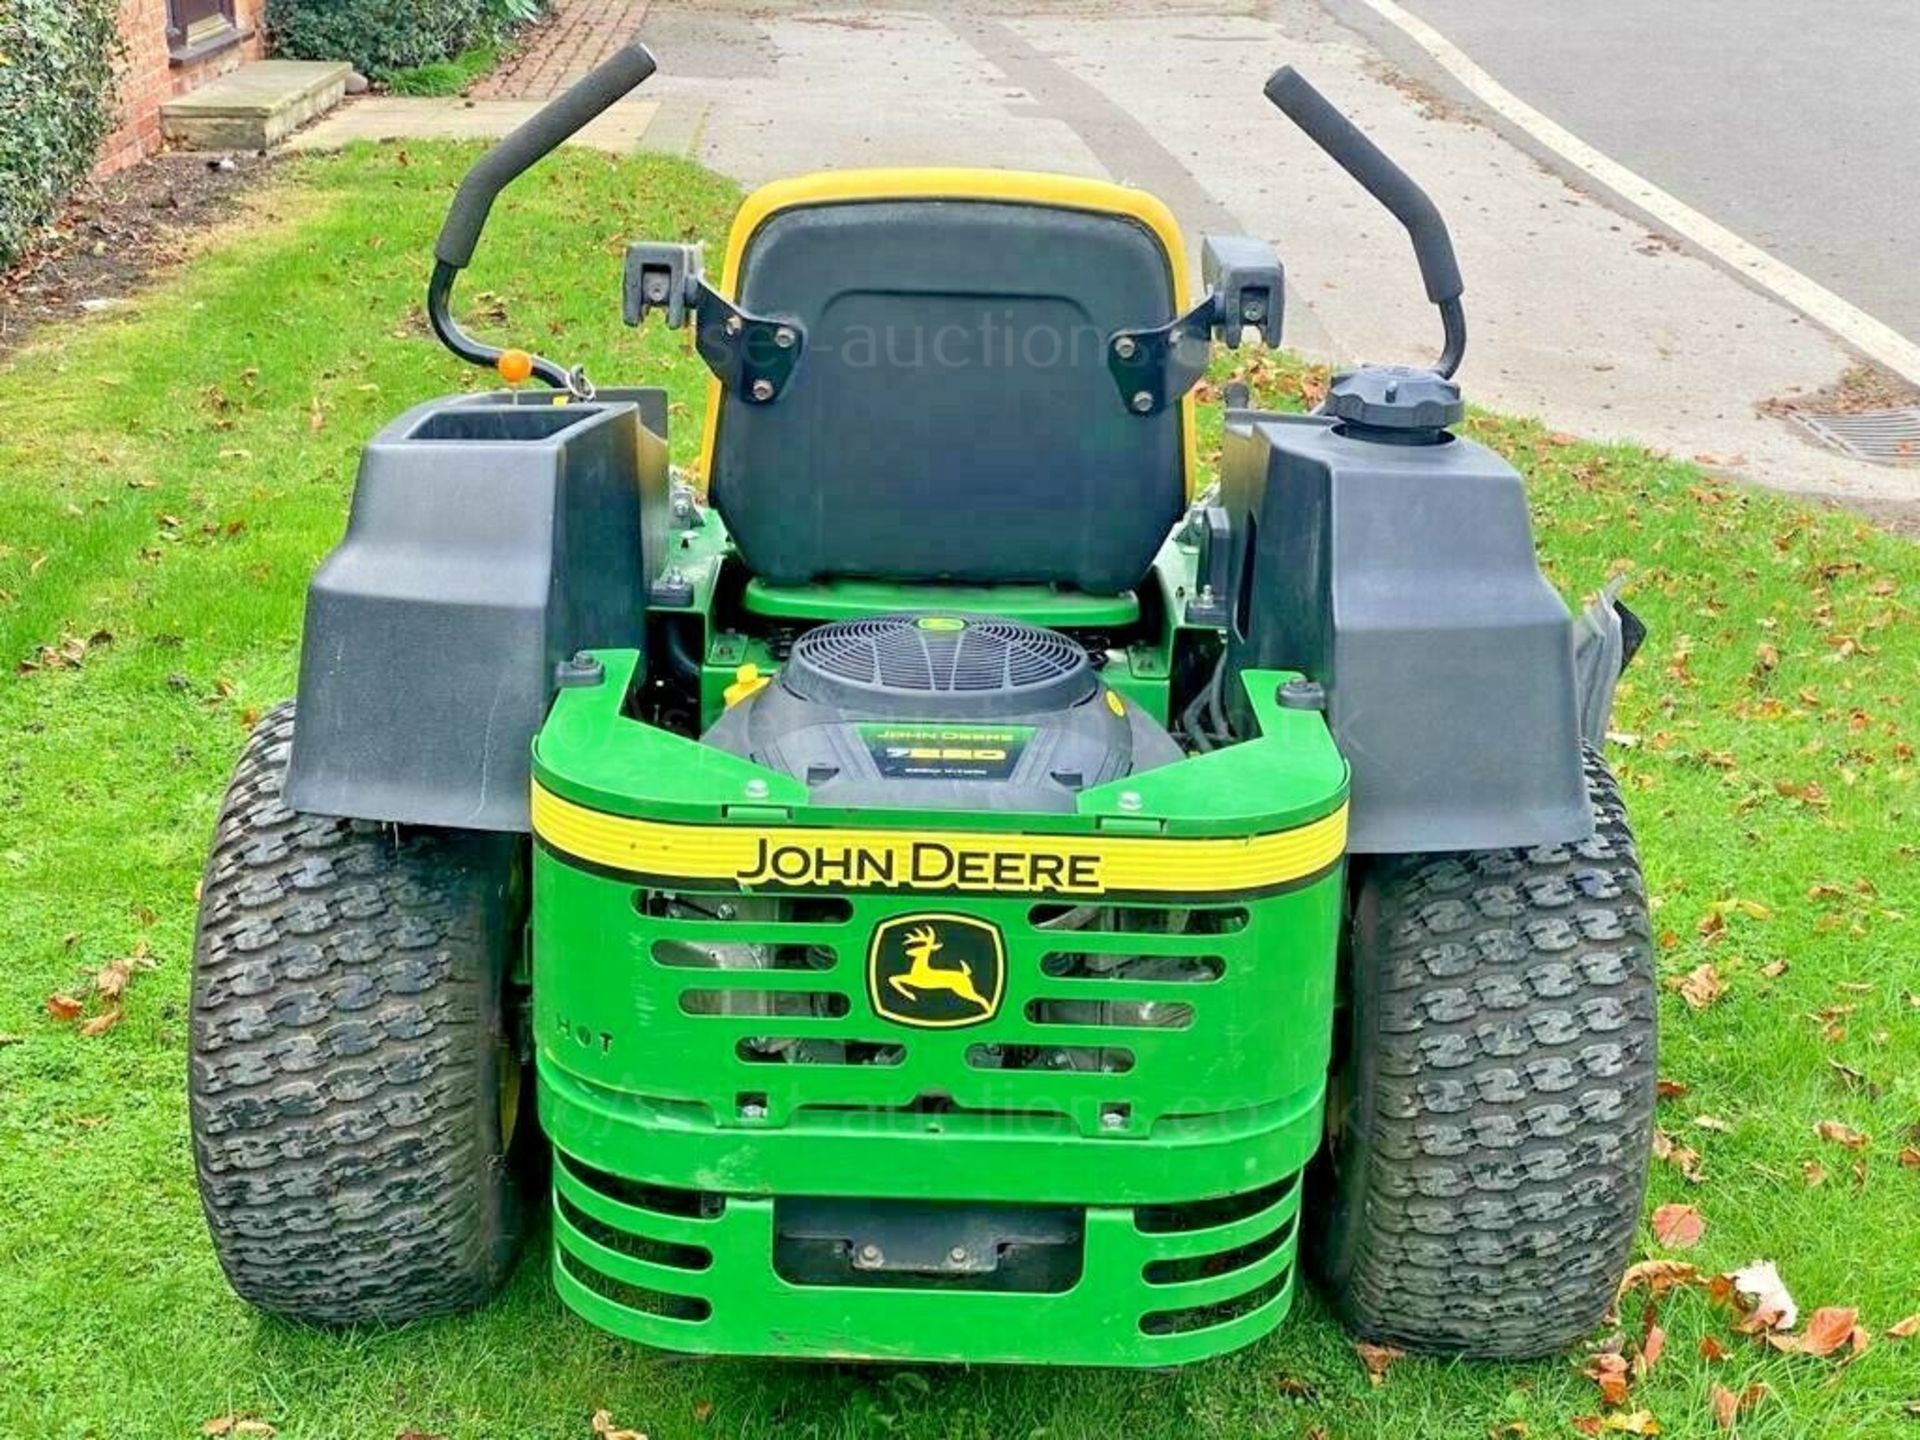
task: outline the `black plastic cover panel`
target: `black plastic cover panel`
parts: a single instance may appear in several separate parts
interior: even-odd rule
[[[1116,593],[1138,583],[1184,501],[1184,459],[1179,409],[1145,417],[1127,412],[1106,369],[1106,338],[1116,329],[1161,324],[1173,315],[1172,263],[1149,230],[1126,218],[1029,204],[916,200],[842,203],[781,211],[759,227],[745,254],[739,304],[754,313],[797,320],[807,332],[806,352],[777,400],[759,405],[729,397],[719,419],[709,490],[750,569],[776,585],[832,576],[1071,584],[1094,593]]]
[[[662,409],[640,392],[615,392],[593,403],[558,406],[506,394],[443,398],[416,407],[382,430],[364,451],[345,539],[320,566],[309,588],[287,802],[296,810],[399,823],[498,831],[529,829],[530,744],[550,705],[556,663],[584,647],[641,647],[648,580],[661,565],[667,473],[665,441],[640,423],[641,408]]]
[[[1325,686],[1331,731],[1352,769],[1350,848],[1354,853],[1403,853],[1526,846],[1583,839],[1593,828],[1582,775],[1570,613],[1537,566],[1522,480],[1502,459],[1475,443],[1449,435],[1431,446],[1380,444],[1349,437],[1328,417],[1242,415],[1230,419],[1223,458],[1223,491],[1237,545],[1229,626],[1230,668],[1295,668]]]
[[[806,781],[816,803],[851,808],[1072,812],[1079,790],[1182,759],[1178,745],[1143,712],[1101,684],[1080,644],[1056,632],[993,617],[898,614],[821,626],[800,638],[773,683],[730,707],[702,738],[706,743]]]

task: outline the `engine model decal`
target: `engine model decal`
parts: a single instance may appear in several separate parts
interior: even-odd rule
[[[921,780],[1004,780],[1011,776],[1035,729],[1031,726],[970,726],[861,723],[856,728],[880,774],[886,778]]]
[[[532,800],[534,832],[548,849],[592,866],[665,885],[694,882],[713,888],[807,891],[883,890],[1080,896],[1213,897],[1266,892],[1317,877],[1345,853],[1347,806],[1295,829],[1244,837],[1174,839],[1122,836],[1001,834],[986,832],[678,824],[593,812],[535,785]]]

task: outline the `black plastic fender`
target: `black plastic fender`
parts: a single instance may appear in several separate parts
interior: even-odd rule
[[[1593,827],[1583,777],[1572,615],[1537,566],[1522,478],[1502,458],[1474,442],[1440,431],[1431,443],[1378,443],[1331,417],[1235,412],[1226,427],[1222,489],[1236,543],[1228,621],[1228,667],[1298,669],[1323,686],[1329,727],[1352,768],[1350,847],[1354,853],[1406,853],[1530,846],[1582,839]],[[1251,717],[1235,715],[1242,734]]]
[[[413,408],[382,430],[364,450],[345,538],[317,570],[309,589],[286,802],[297,811],[390,822],[493,831],[529,830],[530,745],[552,701],[556,666],[582,647],[642,648],[648,584],[663,559],[668,478],[663,391],[615,391],[588,403],[555,405],[549,395],[496,393],[438,399]]]

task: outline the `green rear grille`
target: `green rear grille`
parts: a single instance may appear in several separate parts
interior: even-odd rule
[[[569,921],[540,927],[536,1000],[543,1063],[613,1101],[626,1096],[687,1123],[770,1134],[795,1125],[856,1135],[952,1133],[1081,1141],[1164,1138],[1316,1094],[1325,1069],[1337,879],[1283,893],[1204,907],[1086,906],[1012,898],[856,894],[811,898],[669,893],[635,887],[541,856],[541,913]],[[881,931],[900,938],[937,932],[942,943],[930,966],[948,976],[972,943],[981,1001],[988,983],[976,935],[995,935],[1005,963],[993,1018],[969,1024],[972,1002],[902,990],[871,973],[871,954]],[[1026,1198],[1027,1182],[986,1172],[970,1198]],[[881,1012],[933,1006],[937,1028],[918,1028]],[[1074,1200],[1103,1200],[1097,1150]]]
[[[1337,871],[1291,891],[1201,907],[1115,906],[899,893],[789,897],[662,891],[570,864],[543,850],[536,861],[535,1000],[542,1122],[555,1148],[555,1284],[571,1306],[611,1331],[655,1346],[704,1352],[1164,1366],[1241,1346],[1279,1323],[1293,1291],[1300,1174],[1319,1141],[1341,879]],[[1073,1235],[1071,1253],[1036,1256],[1009,1247],[994,1273],[969,1279],[921,1274],[798,1276],[783,1260],[782,1207],[792,1196],[869,1209],[911,1204],[932,1233],[995,1207],[1039,1207]],[[992,926],[1005,960],[993,1018],[950,1028],[914,1028],[880,1014],[869,962],[878,932],[917,933],[930,923],[943,940],[934,967],[965,956],[961,928]]]

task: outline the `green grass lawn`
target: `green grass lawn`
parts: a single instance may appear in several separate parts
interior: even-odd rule
[[[320,1335],[258,1317],[228,1293],[212,1259],[193,1190],[183,1091],[188,959],[196,882],[219,793],[252,717],[291,692],[304,582],[341,530],[359,444],[413,401],[487,379],[450,360],[425,333],[419,305],[430,239],[468,151],[413,144],[301,161],[231,230],[129,310],[46,333],[0,368],[0,1235],[0,1436],[194,1436],[212,1416],[256,1416],[286,1436],[588,1437],[594,1410],[661,1440],[692,1436],[1229,1439],[1251,1436],[1561,1436],[1601,1406],[1576,1356],[1518,1367],[1400,1361],[1377,1389],[1309,1293],[1277,1336],[1245,1353],[1173,1375],[859,1368],[676,1360],[605,1337],[561,1309],[536,1246],[504,1296],[483,1314],[391,1331]],[[1643,843],[1664,977],[1711,965],[1725,994],[1699,1010],[1665,992],[1663,1076],[1689,1089],[1662,1103],[1663,1126],[1704,1178],[1659,1165],[1651,1201],[1697,1204],[1708,1228],[1689,1258],[1709,1273],[1774,1258],[1802,1307],[1856,1305],[1875,1343],[1850,1364],[1768,1352],[1695,1288],[1662,1304],[1667,1351],[1633,1395],[1670,1436],[1711,1436],[1710,1387],[1771,1387],[1739,1423],[1746,1437],[1920,1435],[1920,1343],[1880,1333],[1920,1307],[1920,1152],[1920,1011],[1920,625],[1920,550],[1857,523],[1726,488],[1684,464],[1482,416],[1469,427],[1527,471],[1546,562],[1570,596],[1623,569],[1653,638],[1621,691],[1615,756]],[[717,240],[738,197],[732,187],[682,163],[567,152],[504,199],[463,291],[473,324],[617,379],[670,386],[676,457],[691,459],[705,380],[682,335],[618,324],[620,250],[629,237]],[[87,996],[90,972],[137,955],[117,1025],[91,1037],[47,1013],[49,995]],[[1270,357],[1251,367],[1263,395],[1297,403],[1316,377]],[[1816,1137],[1818,1123],[1837,1120],[1871,1137],[1858,1151]]]
[[[472,46],[445,60],[429,62],[418,66],[381,72],[375,77],[387,85],[394,94],[420,97],[444,97],[464,94],[471,85],[494,69],[502,50],[501,44],[489,41]]]

